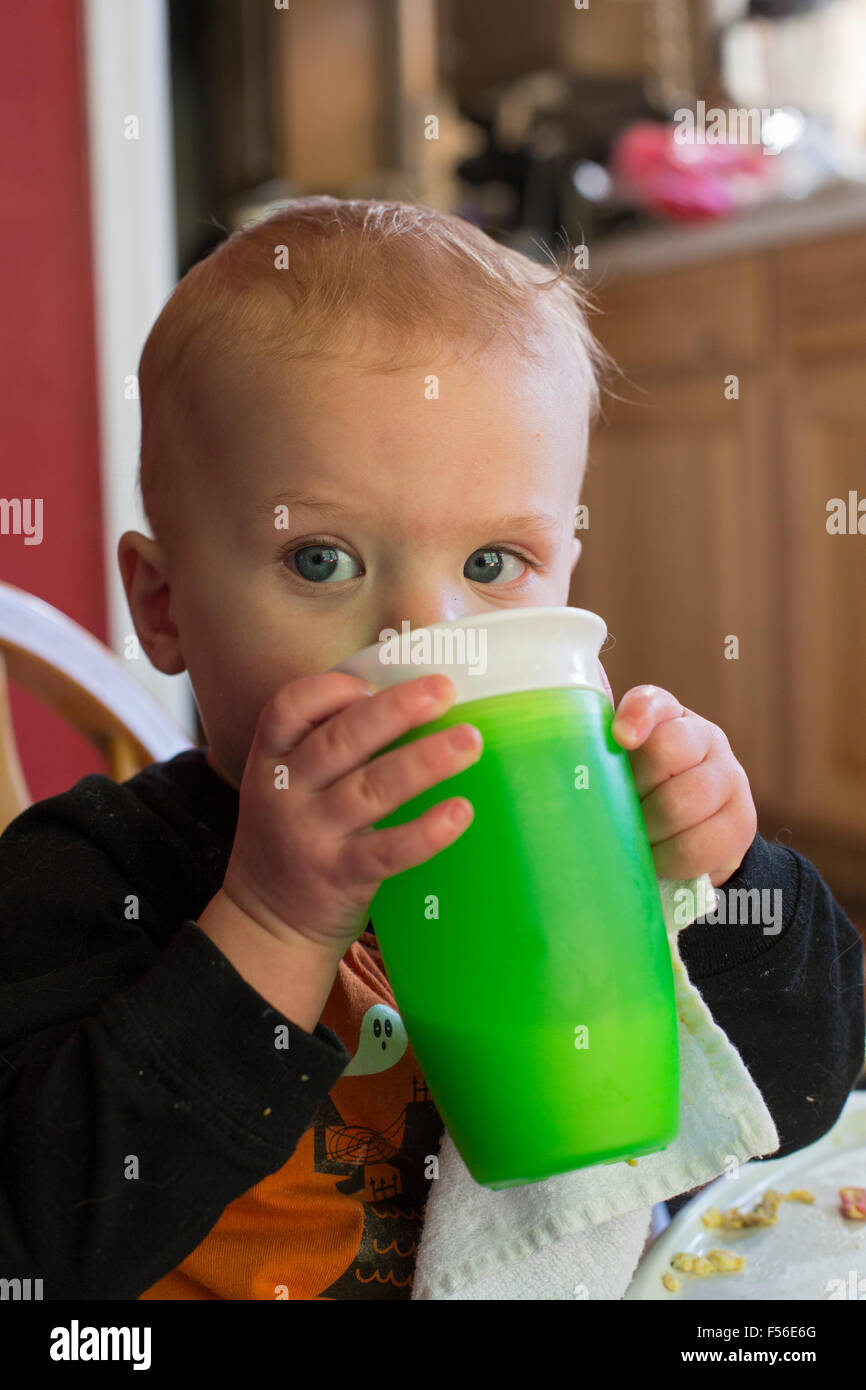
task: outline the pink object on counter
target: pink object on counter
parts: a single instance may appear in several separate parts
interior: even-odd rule
[[[621,194],[646,210],[679,222],[689,222],[723,217],[737,210],[744,203],[743,190],[744,180],[764,182],[770,175],[769,161],[762,146],[733,143],[700,143],[680,144],[674,139],[675,125],[667,123],[640,122],[629,127],[617,137],[611,153],[609,168]]]

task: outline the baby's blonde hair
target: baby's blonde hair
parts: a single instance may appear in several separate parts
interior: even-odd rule
[[[555,326],[563,331],[565,353],[573,353],[585,382],[584,423],[590,425],[600,409],[599,371],[611,362],[591,333],[585,316],[589,303],[570,256],[548,268],[495,240],[459,217],[419,205],[312,196],[292,200],[237,230],[183,276],[153,326],[142,351],[138,372],[142,423],[139,486],[145,514],[155,536],[168,540],[179,515],[172,493],[173,471],[191,464],[195,454],[193,385],[200,385],[209,361],[228,358],[241,371],[257,363],[363,355],[371,370],[388,372],[429,365],[459,342],[480,349],[503,332],[520,354],[539,362],[564,349],[550,338]],[[368,322],[385,329],[373,361],[357,334]]]

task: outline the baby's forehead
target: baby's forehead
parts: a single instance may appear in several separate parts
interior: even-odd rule
[[[579,449],[588,422],[589,393],[573,350],[553,334],[528,354],[505,338],[473,353],[471,343],[450,344],[447,354],[416,342],[397,356],[397,368],[382,368],[381,338],[365,337],[366,352],[295,357],[235,343],[224,353],[209,352],[188,393],[187,422],[194,433],[195,452],[211,470],[219,466],[234,497],[250,498],[262,491],[261,474],[278,469],[296,481],[340,462],[340,486],[357,484],[356,458],[371,462],[379,444],[402,458],[403,472],[409,471],[412,456],[437,458],[436,441],[460,422],[458,444],[470,464],[490,453],[529,441],[548,451]],[[486,481],[489,489],[499,491],[495,469]]]
[[[507,370],[519,364],[525,372],[570,369],[583,376],[587,365],[586,355],[577,349],[573,335],[556,316],[490,327],[483,319],[468,319],[459,334],[431,323],[428,331],[413,327],[402,330],[371,312],[352,311],[341,321],[340,328],[321,341],[292,339],[284,313],[277,313],[254,335],[232,319],[209,332],[207,350],[198,355],[199,376],[206,387],[210,380],[220,390],[230,381],[276,391],[285,379],[284,371],[303,369],[309,377],[359,371],[372,377],[439,367],[443,370],[473,369],[483,364],[487,370]]]
[[[249,413],[295,413],[306,425],[330,423],[344,403],[384,400],[404,408],[415,405],[431,426],[461,394],[477,393],[480,401],[499,392],[504,408],[535,395],[538,407],[553,418],[590,404],[591,386],[584,365],[569,346],[552,339],[530,351],[506,340],[481,349],[466,343],[439,345],[412,344],[389,362],[373,351],[317,356],[279,356],[242,362],[229,374],[226,370],[206,388],[217,409],[228,402]],[[360,429],[365,417],[360,415],[354,422]],[[382,416],[376,424],[387,425],[387,416]]]

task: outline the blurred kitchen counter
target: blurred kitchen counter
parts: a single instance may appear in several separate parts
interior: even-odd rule
[[[866,184],[840,179],[825,183],[803,199],[784,198],[753,205],[728,218],[685,226],[666,223],[614,235],[592,244],[589,257],[592,275],[615,276],[646,273],[792,243],[866,227]]]

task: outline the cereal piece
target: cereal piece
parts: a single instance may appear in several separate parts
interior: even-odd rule
[[[839,1190],[842,1214],[846,1219],[858,1221],[866,1220],[866,1188],[860,1187],[844,1187]]]
[[[726,1273],[743,1269],[746,1257],[734,1255],[732,1252],[720,1249],[713,1249],[705,1256],[697,1256],[684,1252],[677,1252],[670,1262],[673,1267],[687,1273],[702,1277],[717,1273]]]
[[[669,1272],[662,1274],[662,1283],[668,1290],[674,1292],[680,1289],[682,1282]]]
[[[671,1260],[671,1265],[677,1269],[687,1273],[691,1273],[693,1268],[693,1263],[694,1257],[686,1252],[677,1252]]]
[[[717,1272],[731,1272],[741,1270],[745,1264],[745,1257],[736,1255],[723,1249],[713,1249],[708,1252],[707,1257]]]
[[[774,1189],[768,1189],[752,1211],[743,1215],[741,1223],[744,1228],[755,1225],[768,1225],[776,1223],[778,1206],[782,1198],[782,1194]]]
[[[624,1161],[629,1165],[632,1166],[637,1166],[639,1160],[635,1159],[628,1159]]]
[[[814,1195],[806,1189],[796,1189],[786,1195],[774,1189],[768,1189],[750,1212],[743,1213],[736,1206],[724,1213],[715,1208],[710,1208],[701,1218],[703,1224],[706,1228],[745,1229],[758,1226],[768,1226],[776,1223],[779,1203],[786,1200],[814,1203]]]

